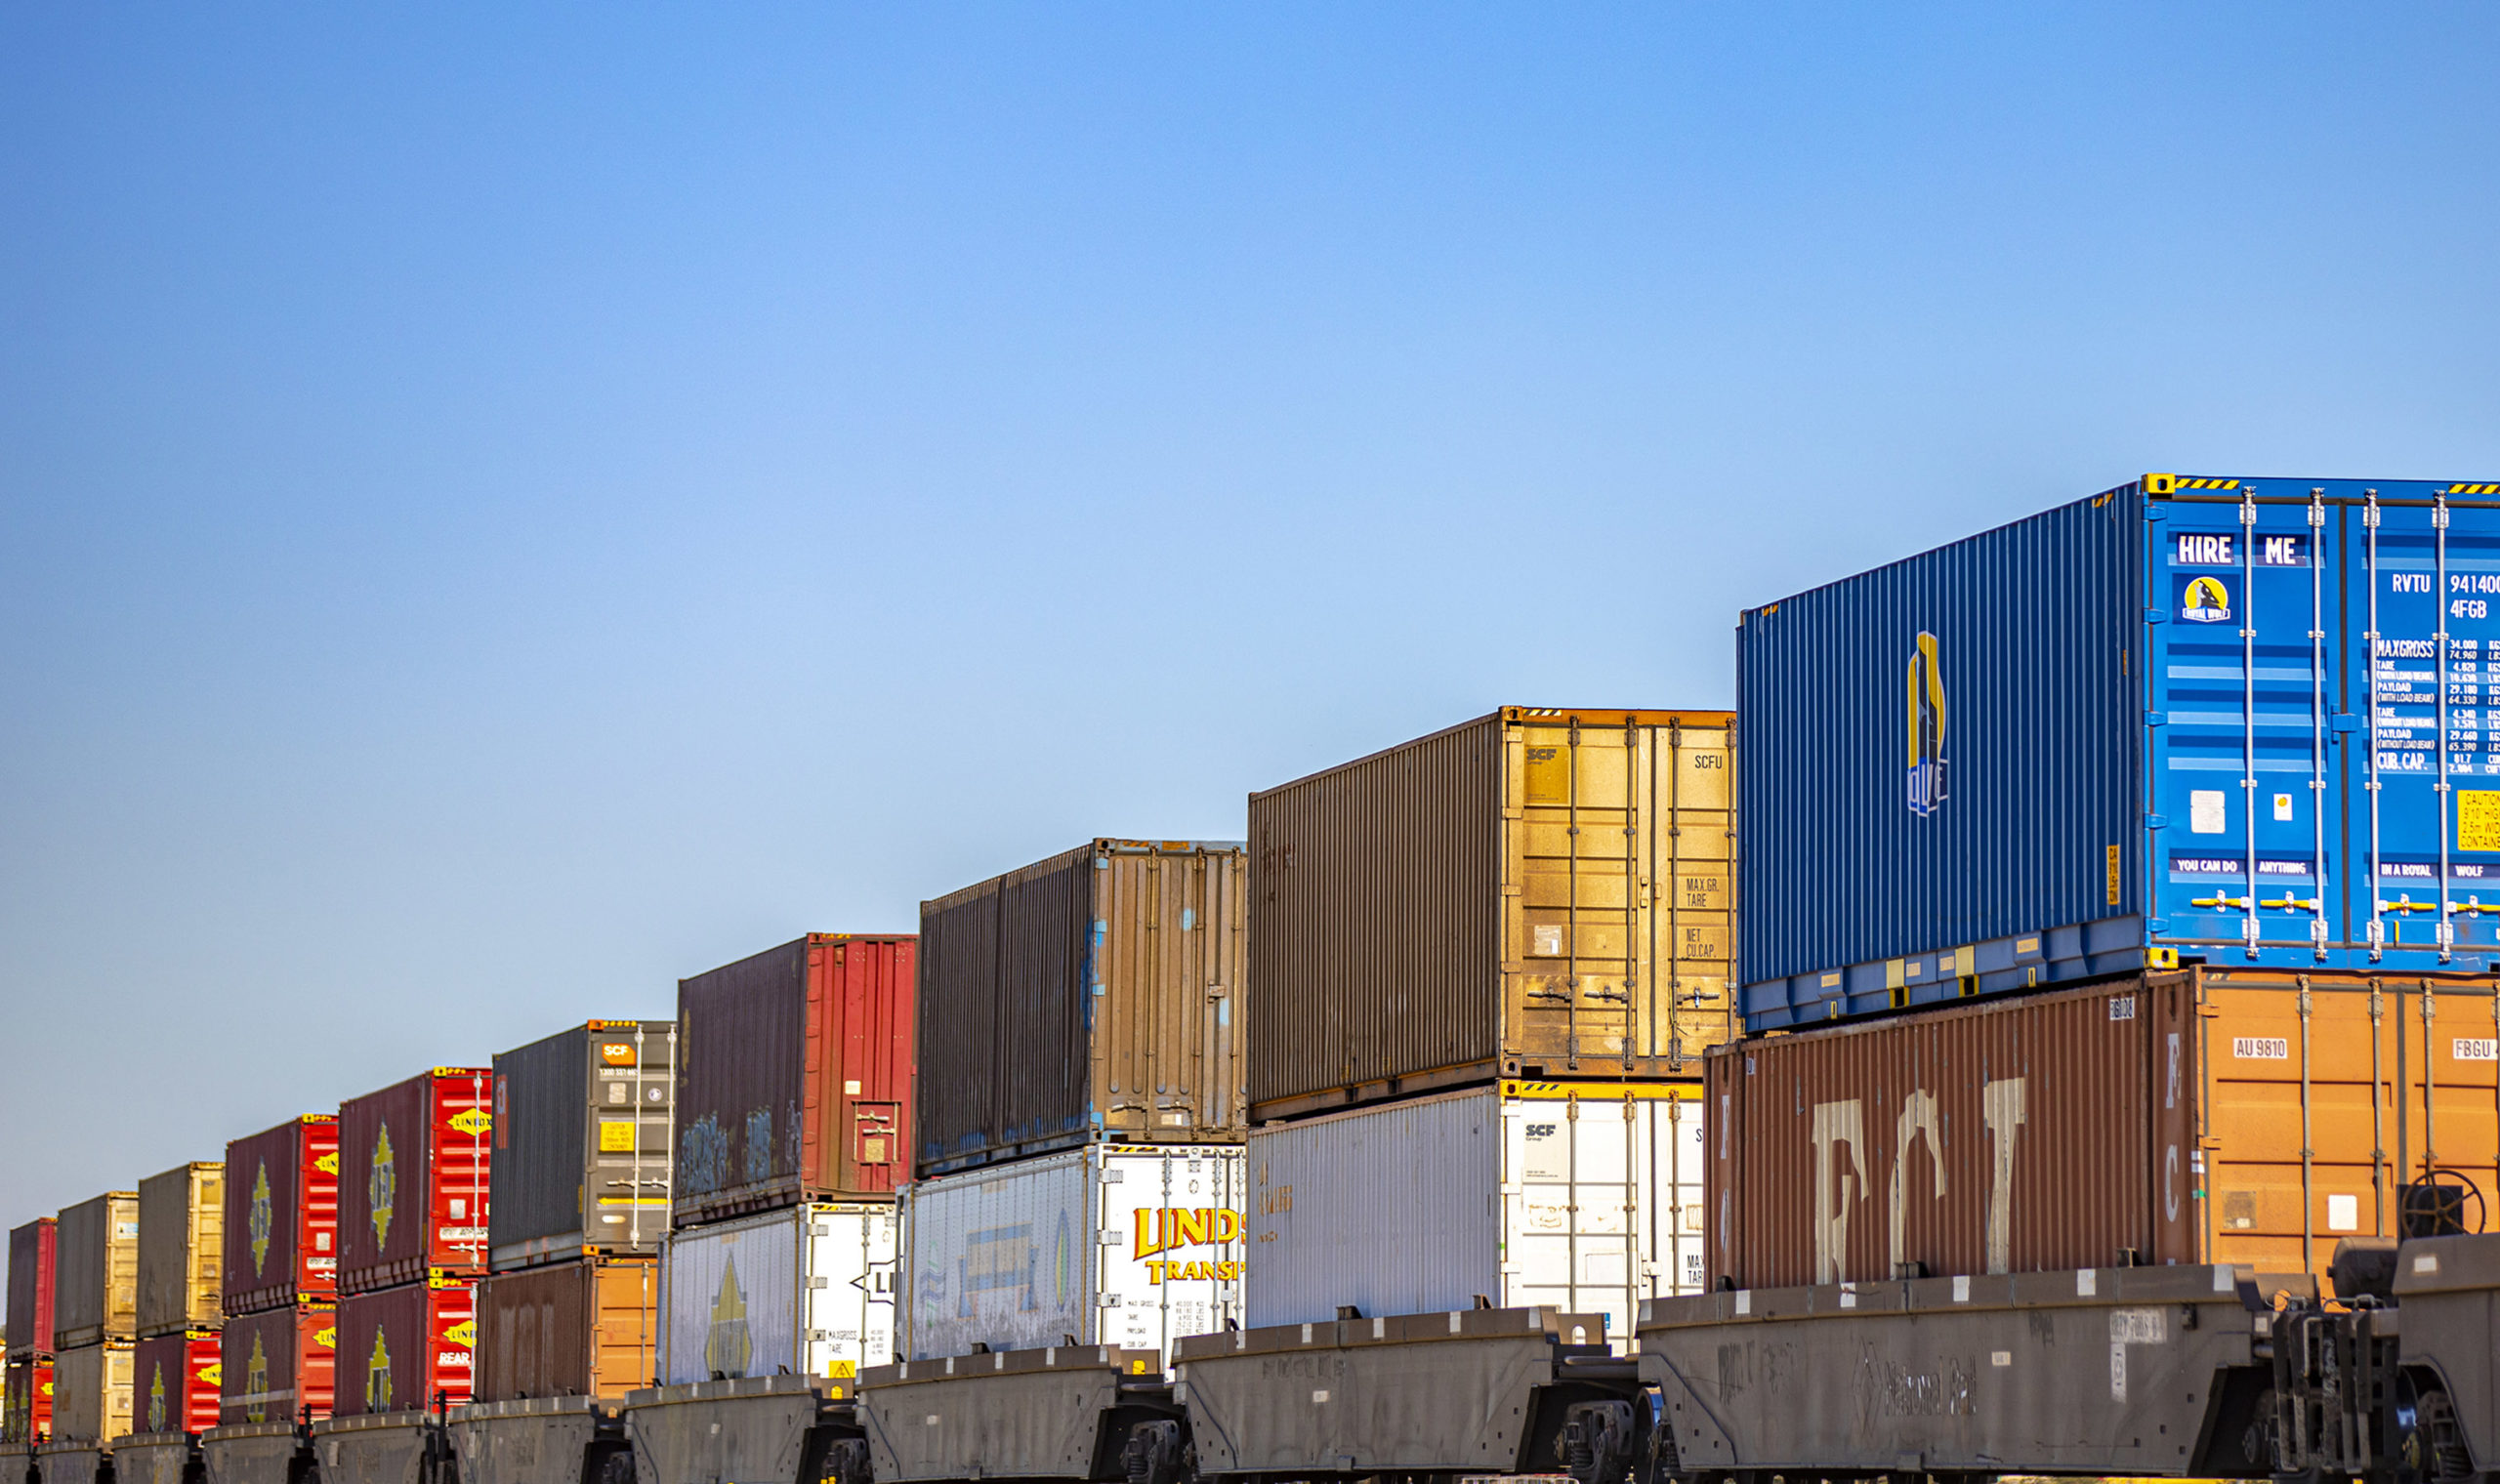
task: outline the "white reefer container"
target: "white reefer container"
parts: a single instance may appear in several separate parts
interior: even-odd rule
[[[1641,1299],[1702,1289],[1704,1173],[1700,1088],[1697,1083],[1584,1084],[1509,1082],[1267,1127],[1250,1135],[1251,1213],[1247,1324],[1254,1327],[1334,1320],[1342,1304],[1370,1317],[1466,1309],[1480,1296],[1497,1307],[1539,1305],[1573,1313],[1604,1313],[1611,1341],[1627,1340]]]
[[[1147,1146],[1103,1144],[915,1182],[905,1188],[906,1359],[970,1354],[977,1342],[998,1351],[1073,1344],[1153,1349],[1167,1356],[1174,1338],[1214,1331],[1243,1315],[1243,1159],[1241,1145],[1202,1143]]]
[[[895,1354],[894,1274],[897,1244],[896,1207],[886,1203],[805,1204],[740,1219],[676,1231],[663,1241],[661,1259],[661,1356],[663,1384],[784,1374],[836,1378],[853,1378],[861,1364],[886,1364]]]

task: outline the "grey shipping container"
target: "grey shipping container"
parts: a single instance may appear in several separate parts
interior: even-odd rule
[[[136,1327],[138,1249],[138,1200],[135,1192],[109,1192],[62,1210],[58,1216],[54,1333],[61,1351],[92,1345],[106,1339],[133,1339]]]
[[[136,1341],[124,1338],[62,1350],[55,1362],[54,1439],[105,1443],[131,1430]]]
[[[600,1019],[578,1025],[494,1057],[489,1262],[499,1270],[601,1255],[653,1254],[668,1228],[672,1125],[676,1079],[676,1031],[670,1020]]]
[[[922,1177],[1103,1139],[1131,1143],[1239,1140],[1246,1126],[1238,1022],[1246,976],[1246,863],[1238,844],[1101,840],[922,905],[917,1024],[916,1167]]]
[[[137,1333],[145,1338],[217,1324],[222,1319],[224,1190],[222,1162],[198,1162],[183,1165],[142,1181],[138,1195]]]
[[[1507,1077],[1571,1079],[1692,1076],[1702,1051],[1733,1034],[1729,979],[1734,716],[1723,711],[1603,711],[1512,708],[1251,796],[1250,1111],[1260,1122]]]
[[[1743,613],[1738,634],[1738,687],[1747,739],[1740,786],[1743,1009],[1749,1029],[1768,1029],[2195,962],[2242,968],[2417,974],[2486,972],[2500,947],[2500,916],[2479,894],[2500,886],[2500,505],[2489,484],[2149,474],[2102,494]]]

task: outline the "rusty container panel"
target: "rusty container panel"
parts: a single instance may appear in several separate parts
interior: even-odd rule
[[[12,1356],[6,1360],[5,1378],[0,1378],[6,1395],[0,1395],[0,1444],[29,1444],[47,1439],[52,1429],[55,1389],[55,1362],[49,1354],[41,1355]]]
[[[137,1331],[142,1338],[170,1335],[218,1323],[222,1316],[225,1193],[222,1163],[195,1161],[141,1181],[138,1200],[139,1219]]]
[[[888,1198],[906,1175],[917,941],[913,936],[816,933],[680,982],[676,1153],[672,1220],[679,1227],[823,1199]]]
[[[54,1440],[106,1442],[131,1431],[133,1390],[134,1341],[124,1338],[76,1347],[64,1347],[55,1359]]]
[[[1711,1276],[1745,1288],[1882,1279],[1904,1270],[1959,1275],[2154,1263],[2251,1263],[2266,1271],[2324,1271],[2344,1235],[2396,1235],[2401,1187],[2426,1176],[2462,1175],[2485,1189],[2500,1174],[2500,1090],[2480,1052],[2500,980],[2434,983],[2431,1016],[2422,1016],[2422,980],[2197,969],[1738,1043],[1709,1056]]]
[[[335,1295],[338,1257],[339,1150],[336,1115],[310,1114],[227,1144],[223,1245],[223,1310],[228,1317],[289,1306],[302,1300]]]
[[[1506,710],[1252,796],[1251,1116],[1262,1121],[1504,1078],[1689,1077],[1700,1054],[1734,1034],[1729,987],[1734,716],[1725,712]]]
[[[439,1398],[447,1406],[465,1406],[472,1398],[476,1335],[476,1285],[474,1279],[438,1277],[412,1284],[353,1294],[338,1301],[333,1416],[344,1417],[432,1409]]]
[[[335,1302],[317,1298],[229,1319],[221,1333],[220,1396],[222,1423],[229,1425],[307,1419],[317,1421],[330,1415],[335,1378],[338,1318]]]
[[[110,1192],[62,1210],[58,1217],[55,1295],[55,1339],[59,1351],[91,1346],[106,1339],[130,1339],[135,1333],[138,1278],[138,1216],[136,1191]]]
[[[54,1350],[57,1218],[45,1216],[12,1229],[10,1234],[6,1324],[6,1353],[11,1359],[52,1354]]]
[[[1239,844],[1101,840],[922,905],[916,1170],[921,1177],[1105,1139],[1129,1143],[1238,1141],[1246,1130],[1240,1011],[1247,980],[1247,863]]]
[[[343,1104],[339,1116],[339,1287],[343,1294],[420,1283],[432,1272],[473,1274],[486,1267],[491,1172],[491,1070],[441,1067]]]
[[[656,1257],[582,1258],[561,1264],[490,1275],[479,1284],[478,1401],[492,1402],[550,1396],[589,1396],[620,1400],[629,1390],[654,1385],[657,1374],[658,1274]]]
[[[654,1254],[669,1225],[669,1185],[677,1039],[673,1022],[600,1018],[495,1056],[489,1257],[495,1270],[570,1260],[589,1254]]]
[[[131,1429],[135,1433],[199,1433],[219,1425],[221,1415],[220,1381],[221,1337],[216,1329],[203,1327],[141,1339],[136,1345]]]

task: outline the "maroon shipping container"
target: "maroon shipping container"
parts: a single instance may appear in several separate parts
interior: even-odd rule
[[[229,1319],[221,1334],[220,1406],[222,1422],[227,1425],[304,1420],[317,1421],[330,1415],[335,1378],[338,1318],[335,1304],[327,1299],[309,1301]]]
[[[487,1403],[534,1397],[588,1396],[621,1400],[628,1391],[656,1384],[659,1368],[657,1346],[657,1258],[582,1258],[563,1264],[490,1275],[479,1283],[477,1399]]]
[[[221,1418],[220,1379],[221,1343],[218,1330],[194,1329],[141,1340],[136,1346],[130,1429],[135,1433],[203,1432],[219,1424]]]
[[[809,1201],[890,1197],[909,1171],[915,938],[909,935],[813,934],[679,983],[674,1223],[679,1227]]]
[[[484,1068],[439,1068],[343,1104],[339,1116],[339,1290],[343,1295],[425,1281],[430,1273],[473,1274],[487,1267],[491,1143],[491,1072]]]
[[[309,1114],[227,1145],[222,1307],[229,1316],[292,1305],[302,1299],[334,1295],[336,1285],[339,1179],[338,1122],[333,1114]]]
[[[339,1300],[336,1385],[333,1400],[333,1415],[343,1417],[429,1409],[439,1399],[445,1406],[465,1406],[472,1398],[477,1323],[475,1282],[468,1279],[437,1277],[420,1283],[352,1295]]]
[[[54,1295],[57,1250],[57,1218],[46,1216],[24,1223],[10,1232],[7,1284],[6,1355],[13,1359],[53,1353]]]
[[[50,1438],[54,1405],[54,1362],[49,1356],[12,1357],[5,1361],[5,1378],[0,1378],[0,1389],[5,1389],[5,1397],[0,1399],[0,1443],[30,1444]]]

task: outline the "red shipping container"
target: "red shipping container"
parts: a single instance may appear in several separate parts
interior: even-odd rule
[[[339,1174],[338,1121],[333,1114],[310,1114],[228,1144],[224,1224],[223,1307],[228,1316],[292,1305],[302,1298],[333,1296],[336,1287]]]
[[[475,1281],[438,1275],[421,1283],[347,1296],[339,1303],[337,1382],[333,1402],[334,1415],[344,1417],[434,1408],[438,1391],[445,1406],[465,1406],[472,1398],[477,1329]]]
[[[333,1301],[310,1300],[297,1304],[229,1319],[221,1336],[220,1405],[224,1425],[291,1421],[318,1421],[330,1415],[334,1387],[338,1316]]]
[[[136,1347],[131,1426],[133,1433],[203,1432],[221,1422],[221,1339],[217,1330],[196,1329],[141,1340]]]
[[[34,1443],[50,1437],[54,1404],[54,1362],[48,1357],[12,1357],[5,1362],[6,1409],[0,1412],[0,1443]]]
[[[21,1225],[10,1232],[7,1285],[6,1355],[12,1359],[51,1354],[54,1347],[54,1295],[57,1253],[57,1218],[47,1216]]]
[[[915,935],[814,934],[680,982],[676,1168],[672,1216],[679,1227],[809,1201],[889,1196],[909,1174]]]
[[[491,1072],[486,1068],[439,1068],[343,1104],[339,1116],[339,1288],[342,1295],[420,1283],[432,1273],[473,1274],[487,1267],[491,1143]]]

